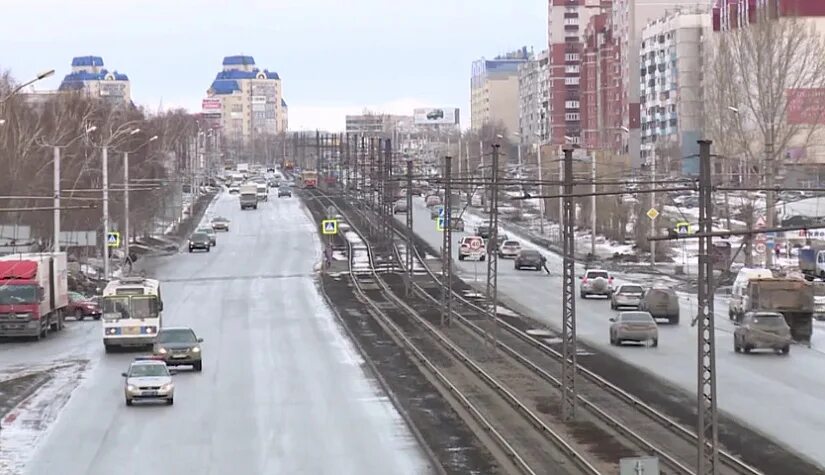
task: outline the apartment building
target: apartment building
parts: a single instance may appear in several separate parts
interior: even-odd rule
[[[520,64],[518,68],[519,78],[519,142],[524,145],[547,141],[549,129],[548,124],[550,90],[549,89],[549,53],[546,49],[534,59]]]
[[[412,133],[415,129],[413,116],[385,114],[379,113],[364,113],[356,115],[346,115],[346,121],[345,130],[347,134],[362,135],[366,137],[392,137],[394,133]]]
[[[226,56],[222,63],[223,69],[218,73],[207,92],[207,97],[202,104],[204,117],[211,119],[221,126],[225,137],[231,140],[247,141],[258,135],[277,134],[287,131],[288,125],[288,108],[283,96],[281,77],[276,72],[258,68],[252,56]]]
[[[648,23],[642,30],[639,61],[640,67],[640,116],[641,158],[643,163],[651,163],[656,159],[658,167],[687,174],[698,174],[698,144],[704,127],[702,75],[703,67],[703,37],[711,28],[711,15],[707,13],[689,13],[677,12]],[[666,152],[671,156],[661,157]]]
[[[604,150],[619,151],[623,147],[622,114],[620,95],[621,87],[620,68],[617,57],[617,46],[612,34],[611,15],[605,11],[591,17],[584,31],[580,89],[581,124],[582,128],[581,143],[584,148],[592,150]]]
[[[478,131],[486,124],[503,124],[512,140],[516,138],[515,133],[519,132],[519,66],[532,58],[532,54],[525,48],[498,56],[491,61],[483,58],[472,63],[471,78],[471,129]]]
[[[119,104],[131,104],[131,90],[128,76],[115,70],[110,71],[106,68],[102,56],[81,56],[72,58],[71,72],[65,75],[57,91],[81,91],[88,96]]]

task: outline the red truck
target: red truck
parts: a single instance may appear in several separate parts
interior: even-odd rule
[[[39,253],[17,254],[0,257],[0,337],[34,337],[38,340],[48,334],[49,330],[60,331],[64,325],[64,314],[69,302],[67,260],[65,252],[58,253]]]

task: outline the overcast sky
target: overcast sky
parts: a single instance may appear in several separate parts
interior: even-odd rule
[[[289,129],[314,128],[342,130],[346,113],[359,113],[365,106],[381,112],[410,114],[415,106],[460,106],[462,126],[469,126],[469,81],[471,61],[525,46],[541,51],[546,43],[546,0],[422,0],[403,2],[383,0],[0,0],[0,68],[10,69],[18,80],[26,80],[41,70],[56,68],[56,76],[37,84],[38,89],[53,89],[69,70],[72,56],[101,55],[107,67],[130,75],[134,101],[152,110],[181,106],[196,112],[225,55],[245,54],[253,56],[260,67],[277,71],[282,79],[285,98],[289,106]]]

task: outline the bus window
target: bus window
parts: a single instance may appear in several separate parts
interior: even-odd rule
[[[103,298],[103,308],[102,313],[108,318],[121,318],[125,319],[130,318],[129,297],[107,297]]]
[[[158,303],[156,297],[132,297],[132,318],[157,318],[158,314]]]

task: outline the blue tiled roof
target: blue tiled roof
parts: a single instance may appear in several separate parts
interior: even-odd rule
[[[281,102],[281,106],[284,108],[288,108],[287,104],[283,98],[282,98]]]
[[[231,94],[235,91],[239,91],[240,87],[237,81],[233,79],[216,79],[212,84],[210,88],[215,94]]]
[[[254,65],[255,63],[253,56],[237,55],[233,56],[228,56],[224,57],[222,64],[225,66],[230,65]]]
[[[61,90],[69,90],[81,87],[84,81],[104,80],[105,78],[110,72],[105,69],[101,69],[99,73],[95,73],[83,70],[67,74],[64,78],[59,88]],[[111,73],[116,81],[128,81],[129,79],[127,75],[113,71]]]
[[[256,68],[251,71],[235,70],[227,70],[218,72],[215,79],[220,80],[254,79],[261,71]],[[262,70],[267,79],[280,79],[279,75],[275,72],[271,72],[267,70]]]
[[[94,67],[99,67],[104,65],[102,57],[98,56],[80,56],[72,58],[72,66],[75,67],[83,66]]]

